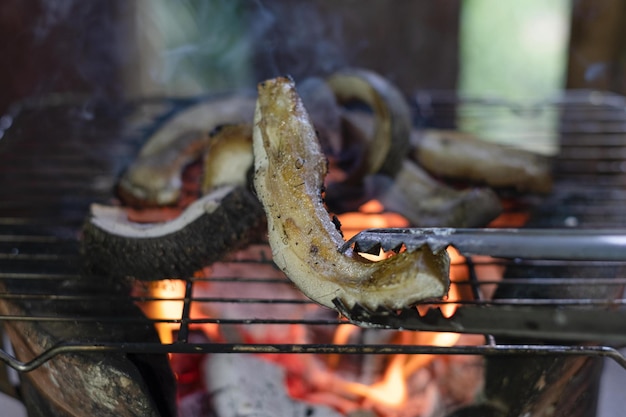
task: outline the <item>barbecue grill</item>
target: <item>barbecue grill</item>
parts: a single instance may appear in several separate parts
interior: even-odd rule
[[[6,347],[0,355],[6,365],[24,374],[44,366],[56,357],[78,353],[87,355],[111,352],[138,353],[179,353],[392,354],[483,355],[490,358],[588,358],[609,357],[626,369],[626,359],[618,350],[624,340],[622,288],[626,283],[623,261],[527,259],[521,256],[510,259],[463,259],[470,277],[457,285],[471,289],[472,300],[432,303],[430,311],[393,312],[358,309],[345,312],[372,332],[383,332],[390,328],[484,334],[483,345],[445,346],[367,343],[336,344],[329,341],[310,343],[259,343],[234,337],[223,341],[194,339],[194,328],[205,324],[249,329],[252,334],[263,328],[300,325],[323,330],[353,324],[325,310],[315,309],[310,301],[282,290],[292,288],[286,278],[253,278],[230,276],[184,277],[182,296],[160,297],[142,287],[167,286],[168,281],[151,285],[138,283],[130,300],[145,305],[176,301],[182,305],[180,316],[150,319],[152,323],[174,326],[175,339],[170,343],[75,335],[26,360],[17,360]],[[121,103],[101,103],[78,97],[59,95],[16,103],[0,120],[0,276],[4,287],[0,296],[5,303],[40,307],[7,312],[0,317],[3,323],[106,323],[123,326],[146,321],[145,317],[134,315],[76,312],[67,306],[105,302],[113,306],[126,301],[127,295],[85,289],[79,253],[80,229],[91,203],[110,203],[115,180],[130,162],[149,133],[178,110],[208,97],[189,99],[155,99]],[[508,206],[508,213],[530,213],[532,227],[550,229],[617,229],[626,227],[625,199],[626,104],[621,96],[574,90],[544,102],[523,104],[488,98],[474,99],[443,92],[419,92],[412,99],[417,127],[458,128],[480,131],[543,151],[558,149],[554,162],[554,192],[547,196],[505,195],[516,203]],[[259,241],[257,258],[226,258],[224,265],[272,268],[272,261]],[[504,279],[476,278],[479,267],[497,265],[506,268]],[[240,288],[261,283],[270,287],[269,295],[241,297]],[[196,291],[200,283],[219,284],[225,289],[217,296]],[[192,304],[206,306],[214,315],[201,317],[192,315]],[[452,303],[458,308],[453,317],[445,317],[439,308]],[[223,313],[235,305],[235,311],[253,311],[250,316]],[[484,289],[497,287],[495,299],[486,299]],[[293,311],[307,311],[294,319]],[[488,321],[494,317],[502,318],[502,322]],[[601,330],[594,329],[594,323],[602,324]],[[269,310],[275,314],[256,314]]]

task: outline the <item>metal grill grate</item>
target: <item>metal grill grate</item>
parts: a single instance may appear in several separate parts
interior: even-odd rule
[[[123,292],[104,290],[79,273],[79,229],[92,202],[109,203],[116,178],[132,159],[146,134],[168,115],[193,101],[161,99],[114,106],[58,97],[47,100],[22,103],[0,121],[0,277],[3,287],[0,302],[21,308],[3,308],[2,322],[65,323],[112,323],[119,326],[146,321],[142,316],[113,314],[116,305],[129,299]],[[178,302],[179,316],[151,320],[160,325],[171,325],[177,338],[171,343],[152,343],[109,338],[105,335],[71,335],[24,363],[2,351],[0,358],[17,371],[30,371],[61,353],[115,350],[130,352],[214,353],[235,352],[373,354],[406,353],[503,355],[512,354],[553,355],[590,355],[611,357],[626,368],[626,359],[616,350],[617,344],[603,339],[601,344],[539,343],[544,334],[529,327],[526,343],[501,343],[486,326],[484,345],[443,347],[369,343],[363,334],[358,343],[334,344],[327,334],[338,326],[353,326],[332,312],[320,308],[305,299],[273,268],[267,247],[260,243],[237,257],[225,261],[207,277],[190,277],[186,280],[134,285],[132,301],[143,305]],[[626,218],[623,208],[626,197],[626,105],[621,97],[573,91],[557,99],[538,104],[522,105],[493,100],[473,100],[442,93],[419,93],[415,98],[417,125],[444,128],[456,127],[511,141],[542,151],[559,150],[555,163],[555,192],[547,198],[514,196],[516,203],[509,211],[531,211],[536,227],[562,227],[625,228]],[[554,313],[566,307],[595,314],[611,314],[612,319],[622,318],[624,302],[622,287],[626,282],[623,262],[572,262],[516,259],[511,261],[481,258],[460,261],[468,268],[468,279],[456,282],[461,287],[470,288],[475,299],[456,303],[460,313],[478,308],[491,315],[513,306]],[[304,325],[318,336],[303,341],[263,340],[254,336],[259,333],[280,334],[293,325]],[[420,314],[412,326],[429,331],[455,331],[454,321]],[[221,339],[196,341],[193,335],[201,327],[221,325]],[[163,286],[176,285],[183,292],[173,298],[153,295]],[[492,267],[506,268],[504,284],[483,271]],[[483,292],[500,288],[500,298],[491,301]],[[248,274],[240,276],[235,272],[247,268]],[[362,330],[371,334],[385,329]]]

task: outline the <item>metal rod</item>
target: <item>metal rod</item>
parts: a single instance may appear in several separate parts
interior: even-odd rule
[[[30,372],[57,355],[70,353],[114,351],[130,353],[178,353],[197,354],[220,353],[270,353],[293,354],[348,354],[371,355],[417,354],[447,355],[445,354],[495,356],[518,355],[565,356],[597,356],[611,358],[626,370],[626,359],[616,348],[605,346],[578,346],[544,345],[460,345],[448,347],[444,346],[416,345],[369,345],[357,344],[347,345],[325,344],[267,344],[207,343],[193,344],[176,342],[171,344],[149,343],[129,343],[67,344],[59,345],[47,350],[29,362],[21,362],[0,349],[0,359],[12,368],[22,372]]]
[[[469,280],[471,284],[471,289],[474,299],[479,302],[484,301],[485,297],[484,297],[480,287],[478,277],[476,272],[474,263],[471,257],[466,257],[465,261],[467,265]],[[488,346],[496,346],[496,341],[494,335],[490,334],[484,334],[485,340]]]
[[[191,303],[193,299],[193,284],[190,280],[186,282],[185,294],[182,312],[181,316],[181,321],[177,338],[178,342],[187,342],[189,334],[189,319],[191,307]]]
[[[427,245],[433,250],[439,250],[452,245],[465,255],[485,255],[508,258],[544,259],[609,261],[626,261],[626,230],[581,229],[482,229],[425,228],[390,228],[386,229],[367,229],[351,239],[340,249],[345,252],[353,243],[366,250],[377,246],[387,250],[395,249],[404,243],[409,249]]]

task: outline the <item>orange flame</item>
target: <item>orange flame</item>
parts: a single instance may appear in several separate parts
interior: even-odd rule
[[[135,292],[134,296],[155,299],[150,301],[142,301],[138,303],[147,318],[154,320],[178,320],[181,318],[183,309],[185,289],[185,282],[181,280],[170,279],[138,284],[135,287]],[[165,322],[156,322],[155,327],[162,343],[173,343],[173,330],[177,329],[180,324]]]
[[[330,389],[350,395],[355,395],[362,398],[367,402],[376,406],[397,409],[403,406],[408,398],[408,378],[418,370],[426,366],[434,359],[435,355],[411,355],[397,354],[390,357],[387,367],[381,380],[371,385],[343,380],[333,376]],[[407,345],[452,346],[458,341],[460,335],[453,333],[421,332],[411,332],[405,331],[396,333],[399,343]]]
[[[401,215],[390,212],[384,212],[384,208],[380,202],[376,200],[371,200],[361,206],[357,212],[348,212],[337,216],[342,226],[342,231],[344,235],[345,239],[349,239],[364,229],[373,228],[405,227],[409,226],[409,222]]]
[[[426,354],[417,355],[397,354],[386,357],[386,365],[380,380],[374,383],[355,381],[341,377],[341,355],[328,355],[324,364],[320,367],[306,355],[272,357],[266,354],[266,359],[277,361],[292,374],[305,381],[299,385],[293,385],[289,392],[296,397],[336,405],[341,409],[349,411],[364,406],[387,410],[398,410],[405,406],[410,399],[409,379],[417,372],[430,364],[437,356]],[[147,284],[140,296],[157,298],[157,301],[146,301],[138,303],[149,318],[165,320],[177,320],[181,318],[185,291],[185,282],[181,280],[167,280]],[[394,213],[385,213],[380,202],[373,200],[360,207],[359,212],[343,214],[339,217],[346,240],[365,228],[394,227],[406,227],[410,224],[405,218]],[[471,299],[472,294],[468,292],[469,286],[454,284],[455,281],[468,280],[468,270],[462,255],[451,247],[448,251],[451,259],[450,277],[453,282],[445,301],[440,308],[445,317],[453,316],[457,308],[456,300]],[[393,333],[392,341],[398,344],[416,346],[452,346],[458,342],[460,334],[450,333],[402,331]],[[358,327],[346,324],[338,326],[333,338],[333,344],[347,344]],[[156,328],[163,343],[173,343],[173,331],[178,328],[179,323],[157,323]],[[224,341],[223,329],[217,323],[201,324],[201,329],[213,340]],[[191,303],[191,315],[195,318],[202,318],[214,313],[200,307],[203,303]],[[304,327],[294,326],[288,341],[306,343],[306,337],[298,333],[305,331]],[[272,334],[266,334],[261,342],[278,342],[272,339]],[[425,313],[433,305],[418,305],[420,312]],[[372,260],[383,259],[388,255],[382,252]],[[236,270],[231,273],[238,275],[246,271]]]

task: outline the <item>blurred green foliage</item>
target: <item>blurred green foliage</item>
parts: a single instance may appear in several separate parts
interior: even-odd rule
[[[460,33],[461,63],[459,85],[460,91],[473,95],[491,93],[501,96],[516,99],[543,98],[563,89],[566,66],[571,0],[528,0],[520,1],[498,0],[463,0]]]
[[[154,0],[152,11],[152,18],[161,38],[162,45],[157,59],[161,69],[153,74],[156,83],[167,86],[167,90],[181,94],[192,94],[205,91],[221,91],[240,87],[250,80],[249,71],[250,41],[245,30],[244,8],[243,2],[239,0]]]

